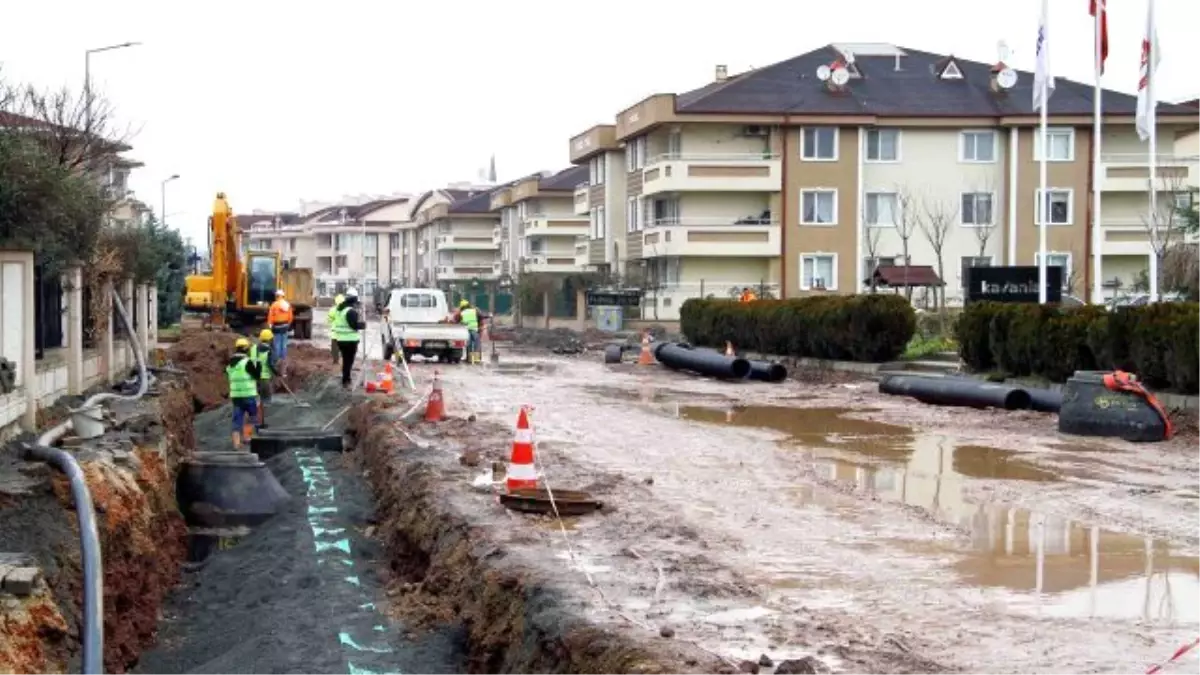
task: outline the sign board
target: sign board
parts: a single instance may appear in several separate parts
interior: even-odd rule
[[[642,291],[638,290],[613,290],[592,290],[586,292],[586,305],[591,306],[605,306],[636,307],[640,306]]]
[[[1010,266],[1008,267],[968,267],[965,271],[966,294],[964,300],[965,304],[981,301],[1021,303],[1039,303],[1038,277],[1040,269],[1036,266]],[[1054,303],[1060,302],[1062,298],[1063,269],[1057,265],[1053,266],[1048,265],[1046,269],[1047,301]]]

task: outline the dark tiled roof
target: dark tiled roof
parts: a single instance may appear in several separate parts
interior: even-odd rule
[[[833,63],[843,55],[830,45],[784,61],[677,96],[676,104],[679,113],[783,114],[987,117],[1035,114],[1032,105],[1033,73],[1018,71],[1018,83],[1004,94],[990,91],[991,65],[953,57],[964,79],[942,80],[934,75],[949,57],[900,47],[906,54],[900,58],[901,70],[896,71],[894,56],[857,56],[855,64],[863,77],[851,79],[843,92],[831,92],[816,76],[817,67]],[[1093,86],[1058,77],[1050,102],[1050,115],[1091,115]],[[1106,90],[1102,101],[1106,114],[1135,114],[1136,96]],[[1159,114],[1195,114],[1194,108],[1159,102]]]
[[[589,167],[586,165],[574,166],[547,177],[540,180],[538,187],[539,191],[557,191],[573,190],[578,184],[587,180],[589,173]]]
[[[448,191],[465,195],[460,199],[456,199],[449,204],[448,209],[448,213],[475,214],[483,214],[491,212],[490,205],[491,191],[487,190],[474,192],[459,190]]]
[[[890,287],[905,287],[942,286],[943,282],[932,266],[896,266],[882,265],[877,267],[873,275],[877,284]]]
[[[409,198],[404,197],[400,198],[377,200],[364,205],[357,209],[355,217],[360,219],[370,213],[386,207],[407,202]]]

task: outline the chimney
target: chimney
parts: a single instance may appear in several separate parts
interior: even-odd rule
[[[727,65],[721,64],[715,66],[715,82],[725,82],[728,78],[728,70]]]
[[[902,70],[901,65],[901,55],[898,51],[894,57],[894,71],[899,72]]]

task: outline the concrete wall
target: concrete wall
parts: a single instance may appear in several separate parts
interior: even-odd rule
[[[43,358],[35,360],[34,298],[33,287],[33,255],[29,252],[0,251],[0,355],[14,364],[17,373],[15,390],[0,394],[0,440],[7,439],[23,430],[33,430],[38,410],[52,406],[63,396],[80,395],[93,388],[105,386],[126,376],[126,369],[136,363],[127,340],[116,338],[125,334],[111,325],[99,337],[96,347],[85,350],[83,346],[83,320],[87,309],[82,304],[82,275],[79,268],[70,269],[64,274],[63,295],[65,332],[63,347],[44,351]],[[156,340],[157,291],[153,285],[134,286],[131,280],[116,285],[131,314],[133,301],[139,303],[137,332],[147,346],[147,358],[153,350]]]

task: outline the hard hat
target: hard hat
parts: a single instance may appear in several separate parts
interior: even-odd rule
[[[357,288],[351,287],[346,290],[345,295],[348,298],[358,298],[358,293]]]
[[[460,301],[459,306],[461,308],[465,308],[469,306],[470,304],[468,300],[464,299]]]
[[[278,297],[282,297],[286,294],[285,293],[283,289],[277,289],[274,294]]]
[[[269,340],[273,339],[273,332],[269,329],[263,329],[259,335],[259,340]]]
[[[244,337],[239,337],[235,342],[235,349],[248,349],[250,345],[249,340]]]

